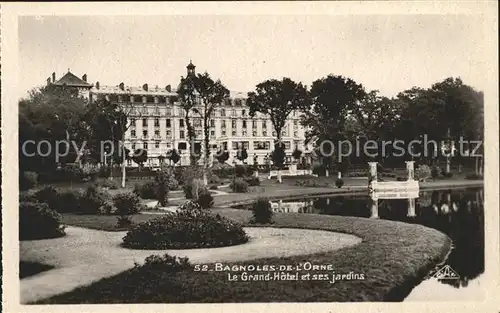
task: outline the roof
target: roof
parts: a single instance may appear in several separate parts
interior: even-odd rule
[[[68,71],[62,78],[52,84],[54,85],[63,86],[84,87],[92,87],[92,85],[86,82],[75,75]]]

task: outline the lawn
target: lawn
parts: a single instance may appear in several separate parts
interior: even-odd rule
[[[401,301],[409,292],[449,252],[451,241],[447,236],[435,230],[419,225],[383,220],[308,214],[288,214],[275,214],[275,227],[309,228],[348,233],[361,237],[363,241],[358,245],[334,251],[310,255],[284,258],[271,258],[254,261],[234,263],[241,265],[277,265],[281,264],[296,265],[306,262],[322,265],[332,264],[336,274],[346,274],[352,272],[364,275],[364,280],[338,281],[334,283],[314,280],[298,281],[273,281],[233,282],[227,280],[228,272],[216,271],[196,272],[191,269],[178,272],[172,272],[142,268],[132,269],[81,288],[38,302],[43,304],[54,303],[62,304],[79,303],[194,303],[207,302],[211,303],[258,302],[292,302]],[[243,210],[225,209],[215,209],[214,212],[246,224],[251,216],[251,212]],[[144,220],[155,216],[143,216]],[[320,273],[332,275],[332,271]],[[90,224],[96,221],[86,220]]]
[[[42,272],[47,271],[53,268],[53,266],[48,265],[35,262],[32,262],[20,261],[19,266],[19,278],[21,279],[38,274]]]

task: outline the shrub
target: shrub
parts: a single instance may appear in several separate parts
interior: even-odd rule
[[[236,177],[244,177],[246,175],[247,171],[245,167],[246,166],[240,165],[236,165],[234,171]]]
[[[335,185],[338,187],[336,188],[341,188],[344,184],[344,182],[342,178],[337,178],[335,182]]]
[[[272,218],[274,213],[272,210],[271,205],[268,199],[264,198],[259,198],[255,203],[252,208],[253,217],[252,218],[251,223],[267,224],[272,222]]]
[[[117,228],[128,228],[133,225],[133,222],[129,215],[121,215],[117,217]]]
[[[214,185],[220,185],[220,178],[215,174],[211,173],[209,179],[209,184]]]
[[[104,192],[96,185],[92,185],[87,188],[83,195],[82,206],[82,213],[95,214],[99,212],[99,208],[105,204],[108,200],[108,194]]]
[[[146,183],[140,184],[136,184],[133,191],[134,193],[143,199],[156,199],[157,196],[156,191],[156,183],[154,182],[148,182]]]
[[[63,180],[72,182],[77,181],[81,181],[84,175],[84,173],[81,167],[76,163],[66,163],[62,168],[61,172]]]
[[[183,185],[193,180],[194,179],[201,179],[203,176],[203,172],[201,167],[199,166],[190,166],[182,169],[181,174],[180,172],[179,178],[176,178],[179,183],[179,184]]]
[[[201,210],[202,208],[200,204],[196,201],[191,200],[187,201],[183,204],[180,206],[179,206],[178,210]]]
[[[260,181],[258,177],[252,176],[251,177],[245,178],[245,180],[249,186],[260,186]]]
[[[236,178],[238,179],[233,180],[231,184],[230,183],[230,187],[233,192],[240,193],[247,193],[248,191],[248,186],[247,182],[240,178]]]
[[[65,189],[67,190],[57,192],[56,198],[54,202],[50,204],[50,208],[55,210],[60,213],[78,213],[82,211],[83,199],[83,193],[78,189]]]
[[[313,166],[312,173],[319,176],[325,176],[326,173],[324,165],[320,164],[316,164]]]
[[[474,173],[470,173],[466,175],[465,178],[469,180],[474,180],[483,179],[482,175],[481,175]]]
[[[136,264],[134,268],[135,270],[140,268],[142,270],[146,269],[155,271],[164,272],[177,272],[183,270],[193,268],[187,257],[181,258],[182,257],[170,256],[168,253],[163,256],[153,255],[149,256],[145,259],[145,263],[142,265]]]
[[[205,188],[199,192],[198,198],[196,202],[202,207],[200,208],[207,209],[212,208],[214,203],[214,199],[211,193]]]
[[[19,178],[19,188],[21,191],[28,190],[33,188],[37,185],[38,181],[38,174],[34,172],[26,171],[24,173],[23,171]]]
[[[369,173],[368,170],[365,170],[361,171],[357,171],[349,172],[348,176],[351,177],[368,177]]]
[[[111,175],[111,168],[108,166],[101,166],[98,171],[98,177],[103,178],[109,178]]]
[[[105,179],[98,179],[96,183],[97,185],[103,188],[108,188],[114,190],[119,189],[121,185],[121,181]]]
[[[201,189],[206,188],[203,184],[203,182],[199,179],[194,179],[184,184],[183,189],[186,199],[196,199],[198,196]]]
[[[38,202],[47,204],[50,208],[54,209],[56,207],[58,199],[58,191],[52,186],[47,186],[35,192],[35,197]]]
[[[439,177],[440,171],[439,167],[435,166],[433,166],[431,172],[431,176],[433,179],[437,179]]]
[[[446,178],[452,178],[453,177],[453,173],[451,172],[447,172],[449,173],[445,173],[443,176]]]
[[[158,200],[158,204],[161,206],[165,206],[168,202],[169,184],[172,179],[176,180],[175,179],[171,174],[164,171],[160,171],[155,178],[155,182],[156,200]]]
[[[82,177],[87,178],[91,181],[96,181],[99,176],[99,169],[91,167],[87,167],[82,169]]]
[[[138,213],[140,208],[139,205],[139,199],[137,195],[133,193],[120,193],[113,197],[113,203],[117,210],[117,213],[121,215],[129,215]]]
[[[219,247],[240,244],[247,242],[248,238],[241,225],[237,223],[219,215],[214,215],[207,210],[191,209],[180,210],[175,213],[168,213],[162,217],[139,224],[129,231],[123,239],[123,246],[135,249],[181,249],[200,248]]]
[[[212,185],[208,188],[211,190],[217,190],[218,188],[218,186],[216,185]]]
[[[296,186],[309,187],[328,187],[330,186],[328,182],[320,182],[316,180],[297,180],[295,183]]]
[[[423,165],[419,165],[415,171],[415,177],[417,180],[425,182],[426,180],[430,178],[432,174],[431,171],[430,167],[428,165],[422,164]]]
[[[21,202],[19,208],[19,240],[29,240],[53,238],[63,236],[65,235],[64,228],[61,224],[61,215],[55,211],[50,209],[48,205],[44,203],[32,202]]]
[[[101,215],[112,215],[117,213],[117,209],[112,203],[108,202],[107,202],[98,209],[98,213]]]

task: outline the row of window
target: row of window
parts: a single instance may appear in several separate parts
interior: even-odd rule
[[[179,130],[179,139],[185,139],[186,134],[184,130]],[[199,130],[195,130],[195,136],[200,139],[203,135],[202,131],[198,129]],[[137,133],[135,129],[131,129],[131,138],[137,138]],[[143,130],[142,133],[143,138],[148,138],[149,133],[148,130]],[[166,130],[166,138],[172,138],[172,130]],[[160,138],[160,131],[155,129],[154,134],[154,138]],[[242,130],[241,135],[242,137],[248,136],[249,133],[245,130]],[[257,130],[253,130],[250,134],[254,137],[258,136]],[[225,129],[221,129],[221,136],[227,136],[227,133]],[[262,130],[262,136],[266,137],[268,134],[267,130]],[[210,130],[210,136],[215,136],[215,130]],[[233,136],[237,136],[236,130],[232,130],[231,135]],[[294,130],[293,137],[298,137],[298,132]],[[271,135],[276,138],[276,132],[274,130]],[[286,132],[283,132],[282,136],[286,136]]]
[[[266,141],[254,141],[253,144],[253,150],[269,150],[271,146],[272,142]],[[233,140],[232,145],[232,150],[238,150],[241,148],[249,149],[249,141],[234,142]],[[178,144],[178,150],[187,150],[187,144],[183,142]],[[291,142],[287,141],[284,141],[286,151],[291,149]],[[147,150],[149,147],[149,143],[147,142],[142,143],[142,148]],[[161,144],[159,140],[154,143],[154,148],[159,149]],[[132,150],[136,150],[138,147],[137,143],[132,143],[131,146]],[[169,141],[166,145],[166,149],[170,149],[172,145]],[[222,144],[224,150],[227,150],[227,141]],[[211,147],[216,150],[217,144]]]
[[[178,99],[177,96],[155,96],[151,95],[147,96],[135,95],[126,96],[117,94],[94,94],[94,99],[105,99],[112,102],[116,102],[121,103],[127,100],[131,103],[173,103],[179,100]],[[241,98],[233,99],[228,98],[223,100],[224,105],[229,106],[245,106],[246,100]],[[202,104],[201,98],[197,98],[196,101],[197,104]]]
[[[202,127],[202,119],[193,119],[193,127]],[[148,119],[143,117],[142,122],[142,126],[147,128],[148,124]],[[160,126],[160,119],[157,118],[153,120],[155,128]],[[131,126],[134,127],[138,124],[136,119],[131,119]],[[169,128],[171,127],[171,119],[166,119],[166,127]],[[234,118],[231,122],[231,127],[236,128],[237,122]],[[184,128],[184,119],[179,119],[179,126]],[[226,120],[221,120],[221,128],[226,128]],[[242,124],[242,128],[247,128],[247,121],[243,119]],[[257,128],[257,121],[253,119],[252,124],[252,128]],[[267,129],[267,125],[266,121],[262,121],[262,129]],[[210,120],[210,127],[215,127],[215,120]],[[294,119],[294,126],[297,127],[298,125],[298,121]]]

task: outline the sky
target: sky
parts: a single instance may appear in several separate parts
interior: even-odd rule
[[[19,84],[21,96],[34,87],[43,85],[53,71],[58,79],[69,70],[77,76],[87,75],[89,82],[116,86],[122,82],[130,86],[141,86],[145,83],[154,86],[164,87],[169,84],[175,87],[186,72],[186,65],[192,60],[198,72],[207,72],[214,78],[219,79],[231,91],[248,92],[265,79],[288,77],[309,86],[315,80],[330,74],[347,76],[362,84],[367,90],[379,90],[381,94],[389,97],[414,86],[425,87],[451,76],[461,77],[464,82],[480,90],[483,85],[479,69],[484,68],[484,27],[480,16],[464,15],[343,15],[337,16],[295,15],[247,15],[243,16],[211,15],[167,16],[32,16],[20,17],[18,25],[19,45]]]

